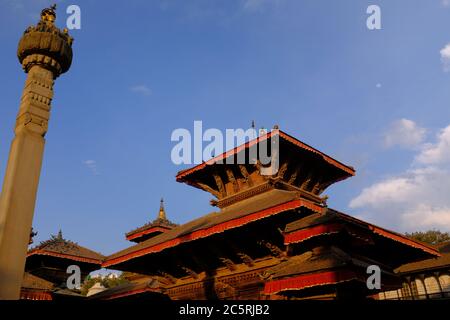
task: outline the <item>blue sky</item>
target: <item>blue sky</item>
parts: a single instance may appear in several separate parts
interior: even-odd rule
[[[82,29],[70,31],[74,39],[74,60],[70,71],[57,80],[33,227],[39,232],[35,242],[43,241],[61,228],[65,237],[107,255],[128,246],[123,234],[157,217],[160,197],[165,197],[168,217],[179,224],[214,210],[209,205],[210,194],[175,182],[175,174],[186,167],[173,165],[170,158],[172,131],[178,128],[192,129],[195,120],[202,120],[204,128],[248,128],[254,119],[257,127],[279,125],[281,129],[326,153],[356,168],[358,176],[332,186],[327,192],[330,206],[388,228],[402,232],[435,228],[450,231],[450,51],[450,3],[444,0],[372,1],[355,0],[339,1],[301,0],[131,0],[126,2],[86,1],[59,1],[57,24],[62,28],[67,17],[65,10],[70,3],[81,7]],[[36,23],[40,11],[50,1],[0,0],[0,95],[0,179],[3,179],[16,114],[25,77],[15,55],[19,38],[27,26]],[[381,6],[382,30],[368,30],[366,26],[368,4]]]

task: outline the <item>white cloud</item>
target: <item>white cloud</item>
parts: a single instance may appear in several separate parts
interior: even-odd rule
[[[445,72],[450,72],[450,43],[440,50],[441,62],[442,60],[443,67]]]
[[[352,208],[356,208],[365,206],[378,207],[383,207],[386,202],[392,203],[405,201],[408,196],[415,191],[416,187],[413,179],[409,179],[405,177],[393,177],[395,178],[390,178],[363,189],[359,196],[351,200],[349,206]]]
[[[445,230],[449,230],[448,226],[450,226],[450,206],[438,206],[434,207],[428,204],[418,204],[415,209],[408,212],[404,214],[405,225],[407,229],[413,230],[418,225],[422,226],[424,230],[425,229],[441,228]]]
[[[145,96],[148,96],[152,94],[152,90],[147,86],[142,84],[141,85],[137,85],[130,88],[131,91],[137,93],[141,94]]]
[[[443,231],[450,231],[450,180],[450,171],[431,167],[411,170],[398,176],[386,179],[376,183],[364,189],[358,196],[351,200],[349,207],[355,209],[363,209],[367,212],[364,217],[391,228],[398,228],[411,231],[435,228],[441,229]]]
[[[450,0],[442,0],[441,2],[442,6],[446,7],[450,7]]]
[[[403,172],[381,180],[365,188],[348,203],[350,208],[364,211],[362,217],[389,228],[398,229],[402,231],[413,231],[437,228],[443,231],[450,231],[450,125],[442,130],[436,137],[436,141],[432,143],[425,143],[420,145],[408,168]]]
[[[431,143],[424,145],[422,151],[417,155],[416,160],[417,162],[425,164],[441,164],[450,163],[450,125],[445,128],[438,133],[437,138],[437,142],[433,144]]]
[[[86,160],[81,162],[91,171],[93,175],[99,175],[99,174],[96,161],[94,160]]]
[[[392,123],[387,131],[384,135],[384,145],[389,148],[389,147],[398,146],[406,148],[412,148],[416,147],[421,143],[422,143],[426,135],[426,129],[420,127],[413,121],[406,119],[401,119]]]

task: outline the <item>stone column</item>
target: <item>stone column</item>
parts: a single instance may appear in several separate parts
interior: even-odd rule
[[[26,80],[16,121],[15,132],[15,137],[12,142],[2,192],[0,196],[0,299],[19,299],[32,223],[44,150],[45,140],[53,95],[53,82],[58,76],[69,69],[72,58],[72,53],[71,49],[72,39],[65,30],[61,31],[53,25],[56,17],[55,7],[42,10],[40,22],[36,25],[28,28],[19,42],[18,57],[25,71],[28,75]]]

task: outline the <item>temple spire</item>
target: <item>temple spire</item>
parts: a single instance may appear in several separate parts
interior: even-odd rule
[[[167,220],[164,206],[164,200],[165,199],[161,198],[160,203],[160,207],[158,215],[158,219],[161,220]]]

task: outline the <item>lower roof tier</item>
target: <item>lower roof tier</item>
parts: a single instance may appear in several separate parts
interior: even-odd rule
[[[169,273],[177,277],[189,274],[188,270],[198,273],[208,268],[216,268],[226,265],[226,261],[240,264],[244,258],[257,259],[270,255],[288,256],[292,246],[301,246],[305,235],[301,233],[314,231],[318,233],[306,236],[321,237],[328,235],[328,231],[322,229],[333,223],[344,230],[350,230],[350,234],[363,239],[368,238],[374,241],[367,243],[370,250],[365,247],[360,254],[364,255],[364,252],[373,252],[378,259],[374,259],[395,266],[404,263],[440,255],[434,248],[409,239],[401,235],[316,204],[305,199],[297,192],[274,189],[200,218],[175,228],[165,233],[114,254],[106,258],[103,267],[152,275],[154,274]],[[390,252],[388,261],[377,253]]]

